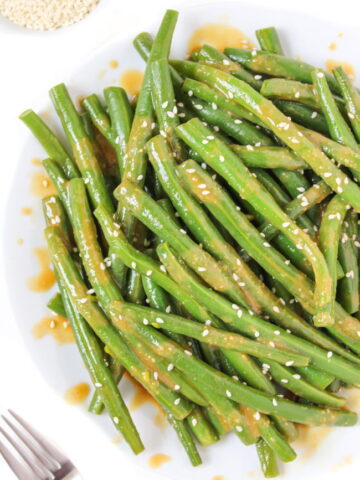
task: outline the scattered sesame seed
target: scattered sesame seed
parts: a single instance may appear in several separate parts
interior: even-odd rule
[[[171,362],[169,365],[168,363],[167,370],[168,371],[172,371],[174,368],[174,366]]]
[[[202,110],[203,108],[204,107],[200,104],[196,104],[194,105],[197,110]]]
[[[253,415],[254,419],[256,420],[260,420],[261,417],[259,412],[255,412]]]
[[[293,374],[293,378],[297,380],[301,379],[301,375],[299,374]]]
[[[192,418],[191,422],[194,427],[197,425],[197,419],[196,418]]]
[[[273,397],[272,402],[275,407],[278,406],[278,403],[276,399],[274,398]]]
[[[328,351],[327,354],[327,358],[331,358],[333,356],[333,352],[332,351]]]
[[[294,361],[292,360],[288,361],[285,363],[285,366],[292,366],[294,363]]]
[[[202,335],[204,337],[208,335],[209,334],[209,330],[208,329],[204,329],[206,330],[203,330]]]
[[[119,418],[115,416],[114,418],[113,416],[113,420],[115,424],[118,424],[119,422]]]
[[[236,425],[235,428],[236,431],[240,433],[243,431],[243,427],[239,425]]]
[[[184,353],[189,356],[192,356],[192,352],[188,350],[184,350]]]
[[[225,390],[227,391],[225,392],[227,397],[231,398],[232,396],[231,392],[229,390]]]
[[[288,380],[286,379],[281,379],[281,381],[280,379],[281,383],[287,384],[288,382]]]
[[[191,90],[188,91],[188,95],[189,97],[193,96],[193,91]]]
[[[150,324],[149,323],[149,320],[146,318],[143,319],[143,324],[146,325]]]
[[[175,405],[179,405],[181,400],[179,396],[178,398],[175,399],[174,404]]]

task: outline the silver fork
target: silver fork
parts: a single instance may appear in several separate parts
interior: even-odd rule
[[[9,410],[9,415],[5,416],[1,415],[5,425],[0,425],[0,452],[8,464],[19,480],[47,480],[82,479],[72,462],[65,456],[15,412]]]

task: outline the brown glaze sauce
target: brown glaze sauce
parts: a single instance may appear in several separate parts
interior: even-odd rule
[[[21,214],[26,215],[26,216],[31,215],[33,211],[31,207],[23,207],[21,210]]]
[[[38,323],[33,327],[32,332],[34,338],[39,339],[44,337],[48,335],[51,335],[58,345],[74,343],[75,339],[70,325],[68,320],[61,316],[57,315],[55,316],[49,316],[45,317]]]
[[[225,477],[221,475],[217,475],[213,477],[212,476],[212,480],[225,480]]]
[[[32,250],[37,257],[40,269],[40,272],[36,275],[28,279],[27,285],[30,290],[36,292],[43,292],[48,290],[54,285],[55,281],[55,275],[53,271],[50,267],[50,255],[46,247],[39,247]]]
[[[334,42],[330,42],[328,46],[328,49],[332,51],[336,50],[337,48],[337,44]]]
[[[143,72],[138,70],[132,69],[124,72],[121,76],[120,80],[120,84],[127,92],[130,96],[134,96],[138,95],[142,84],[143,78]]]
[[[153,405],[156,410],[156,414],[154,418],[154,424],[160,428],[164,428],[166,425],[165,415],[163,411],[158,403],[142,386],[139,382],[138,382],[126,372],[125,374],[127,378],[132,384],[134,388],[134,393],[130,403],[129,408],[132,411],[138,410],[143,404],[149,403]]]
[[[330,59],[325,62],[326,68],[329,73],[331,73],[334,68],[338,66],[341,66],[349,77],[350,80],[353,81],[355,80],[355,70],[354,66],[350,63],[345,61],[333,60]]]
[[[232,26],[222,23],[211,23],[202,26],[194,31],[188,42],[188,49],[189,55],[200,48],[205,44],[209,44],[222,52],[226,47],[235,48],[242,48],[246,49],[253,48],[253,44],[243,32]]]
[[[161,454],[156,454],[150,457],[148,463],[151,468],[156,469],[160,467],[171,460],[171,457],[167,455],[163,454],[159,453]]]
[[[41,199],[52,195],[56,195],[56,190],[53,184],[49,178],[43,173],[35,172],[32,177],[31,184],[31,190],[32,194]]]
[[[116,60],[110,60],[109,63],[109,67],[113,69],[114,69],[118,68],[119,64],[120,63]]]
[[[90,386],[86,383],[83,382],[76,385],[70,388],[66,391],[64,395],[64,399],[67,403],[71,405],[75,405],[80,404],[84,402],[88,396],[90,392]]]
[[[299,436],[296,442],[299,446],[303,447],[303,453],[301,456],[302,460],[306,460],[312,456],[326,438],[331,432],[333,428],[325,427],[312,427],[305,425],[299,424],[298,427]]]

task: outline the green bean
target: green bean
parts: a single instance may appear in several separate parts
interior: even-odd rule
[[[264,440],[260,439],[256,445],[258,455],[260,462],[261,468],[265,478],[273,478],[279,476],[279,471],[274,452]]]
[[[192,96],[187,102],[197,114],[199,118],[207,122],[220,128],[223,132],[231,137],[241,144],[244,144],[260,146],[270,146],[274,144],[272,140],[264,133],[256,128],[256,126],[244,119],[239,119],[219,108],[214,109],[212,105],[199,99],[194,99]]]
[[[94,153],[91,142],[84,129],[79,115],[76,110],[72,102],[68,92],[64,84],[60,84],[50,89],[50,95],[72,149],[74,158],[79,169],[87,185],[88,192],[95,207],[101,203],[104,204],[111,214],[114,210],[113,201],[106,187],[105,180],[97,159]]]
[[[355,135],[358,142],[360,141],[360,98],[358,93],[355,87],[351,83],[348,77],[341,66],[333,68],[333,74],[337,82],[346,106],[347,114],[353,129]]]
[[[211,105],[214,110],[218,107],[235,115],[236,117],[245,119],[254,124],[261,126],[265,126],[256,116],[242,107],[207,85],[206,84],[190,78],[185,78],[185,79],[182,85],[182,90],[187,93],[189,97],[194,96],[206,102],[211,103]]]
[[[284,100],[274,100],[274,103],[280,111],[281,111],[293,121],[303,126],[315,131],[323,134],[329,137],[329,130],[325,118],[322,114],[315,110],[305,105],[295,102]]]
[[[302,160],[286,148],[273,146],[259,147],[254,146],[251,150],[247,146],[233,145],[232,148],[239,156],[247,167],[256,167],[266,169],[272,169],[281,168],[289,170],[307,169],[309,167]]]
[[[358,264],[357,249],[354,245],[349,226],[350,212],[346,217],[345,221],[342,227],[341,238],[339,245],[339,259],[345,273],[344,278],[339,281],[338,290],[338,300],[349,314],[356,313],[359,309],[359,269]]]
[[[320,248],[323,253],[328,265],[329,271],[334,283],[334,294],[333,301],[335,305],[337,277],[337,260],[338,256],[340,235],[341,229],[347,210],[345,202],[338,196],[334,196],[327,206],[322,219],[319,232],[319,244]]]
[[[170,414],[168,414],[168,420],[174,429],[187,454],[190,461],[193,466],[198,466],[202,464],[202,461],[197,449],[194,441],[189,431],[188,425],[186,424],[186,420],[178,420]]]
[[[57,315],[59,315],[63,317],[66,317],[66,313],[64,305],[61,294],[58,292],[48,301],[47,306],[48,308]]]
[[[280,41],[277,31],[274,27],[268,27],[266,28],[258,29],[255,33],[261,49],[270,53],[281,55],[285,55],[282,47]]]
[[[292,80],[296,80],[305,83],[312,83],[311,74],[315,68],[303,62],[271,53],[269,53],[259,50],[252,50],[229,48],[225,48],[225,54],[227,55],[234,61],[253,71],[276,77],[283,77]],[[329,74],[325,74],[331,88],[334,93],[339,93],[339,88],[333,76]]]
[[[48,155],[59,164],[68,178],[74,178],[80,176],[79,170],[64,147],[56,136],[39,116],[33,110],[25,110],[19,117],[31,131],[40,143]]]
[[[203,45],[200,50],[198,50],[192,55],[195,55],[197,61],[211,65],[217,68],[225,71],[230,73],[235,76],[235,77],[247,82],[249,84],[255,89],[260,90],[262,84],[261,79],[257,78],[250,72],[241,66],[237,63],[230,60],[228,56],[213,47],[209,45]]]
[[[197,407],[196,406],[186,419],[188,426],[202,446],[210,445],[214,443],[219,440],[219,437],[215,430],[205,416],[203,410]]]

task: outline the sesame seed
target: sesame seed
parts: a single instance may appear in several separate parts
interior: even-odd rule
[[[149,320],[146,318],[143,319],[143,324],[146,325],[150,324],[149,323]]]
[[[181,386],[177,384],[174,386],[174,390],[176,391],[179,391],[181,388]]]
[[[258,338],[260,335],[259,331],[255,331],[254,334],[255,338]]]
[[[237,310],[239,310],[240,307],[236,304],[232,304],[232,309]]]
[[[171,311],[171,305],[169,305],[165,308],[165,312],[167,313],[170,313]]]
[[[328,351],[327,354],[327,358],[329,358],[329,359],[333,356],[333,352],[332,351]]]
[[[167,111],[166,114],[167,114],[169,118],[174,118],[175,116],[175,114],[171,111]]]
[[[163,324],[164,322],[164,320],[162,318],[158,317],[155,319],[157,323]]]
[[[315,110],[311,115],[311,119],[312,117],[313,119],[317,117],[318,114]]]
[[[198,271],[201,272],[207,271],[206,270],[206,268],[204,267],[198,267]]]
[[[185,235],[188,233],[183,229],[178,230],[183,234]]]
[[[191,421],[192,425],[195,427],[197,424],[197,419],[195,418],[194,417]]]
[[[271,246],[268,242],[264,242],[263,245],[265,247],[271,247]]]
[[[157,380],[158,380],[158,372],[155,371],[153,374],[154,379]]]
[[[197,110],[202,110],[203,108],[204,107],[200,104],[195,104],[197,105],[194,105]]]
[[[320,72],[317,72],[316,75],[318,78],[323,78],[324,77],[324,73]]]
[[[255,412],[253,415],[254,419],[256,420],[260,420],[261,417],[259,412]]]
[[[184,353],[189,356],[192,356],[192,352],[188,350],[184,350]]]
[[[225,159],[223,155],[220,155],[219,160],[220,162],[224,162]]]
[[[171,362],[169,365],[168,363],[167,370],[168,371],[172,371],[174,368],[174,366]]]
[[[281,383],[287,384],[288,382],[288,380],[286,379],[281,379],[281,381],[280,379]]]
[[[181,400],[179,397],[175,399],[174,404],[175,405],[179,405]]]
[[[119,422],[119,418],[115,416],[114,418],[113,416],[113,420],[115,424],[118,424]]]
[[[240,433],[243,431],[243,427],[239,425],[237,425],[236,427],[235,425],[235,430]]]
[[[205,326],[206,325],[210,326],[212,323],[213,322],[209,319],[208,318],[205,322]]]
[[[279,335],[282,333],[278,330],[275,330],[274,333],[275,335]]]
[[[279,308],[276,306],[274,306],[273,308],[273,312],[274,311],[278,313],[280,312]]]
[[[256,80],[259,80],[263,78],[262,75],[257,74],[257,75],[254,76],[255,81]]]
[[[227,391],[225,392],[227,397],[231,398],[232,396],[231,392],[229,390],[225,390]]]
[[[204,337],[208,335],[209,334],[209,330],[208,329],[204,329],[206,330],[203,330],[202,335]]]
[[[275,407],[278,406],[278,403],[276,399],[274,397],[272,400],[272,403]]]
[[[218,107],[216,103],[212,102],[211,106],[212,104],[212,108],[213,110],[217,110]]]
[[[301,375],[297,374],[295,374],[294,373],[293,378],[297,380],[301,379]]]
[[[146,270],[146,275],[149,276],[151,276],[152,272],[153,274],[152,270],[148,270],[147,272]]]

